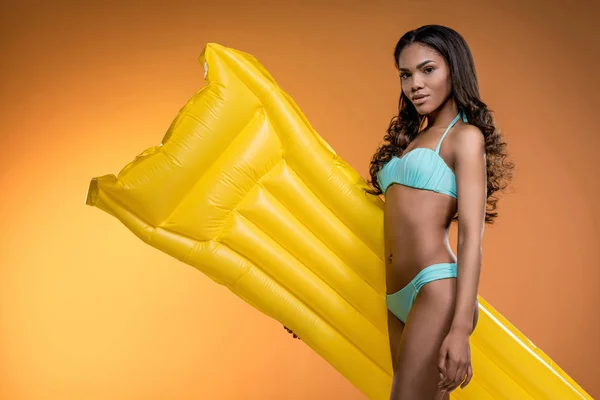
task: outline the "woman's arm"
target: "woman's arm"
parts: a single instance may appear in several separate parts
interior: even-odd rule
[[[441,345],[438,366],[441,376],[438,385],[443,392],[451,392],[460,385],[464,388],[470,382],[473,375],[469,337],[474,328],[473,324],[481,264],[481,247],[487,199],[487,174],[484,136],[476,126],[468,125],[457,132],[454,146],[456,156],[454,166],[458,196],[458,276],[456,282],[456,303],[450,331]]]
[[[457,133],[455,143],[455,171],[457,182],[458,204],[458,263],[457,296],[454,316],[451,327],[452,331],[458,331],[470,334],[473,329],[473,320],[479,283],[482,258],[482,241],[484,228],[487,196],[487,174],[484,136],[478,128],[471,125],[467,125]]]
[[[456,133],[455,148],[455,173],[457,180],[458,204],[458,261],[457,294],[455,311],[450,330],[443,342],[439,353],[438,366],[441,376],[438,385],[443,392],[450,392],[460,385],[464,388],[471,381],[472,373],[469,338],[473,328],[474,313],[480,274],[482,255],[482,240],[487,198],[487,173],[484,136],[477,127],[468,125]]]

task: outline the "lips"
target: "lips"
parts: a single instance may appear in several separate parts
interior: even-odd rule
[[[429,97],[429,95],[417,95],[415,96],[414,96],[412,101],[415,106],[419,106],[424,104],[427,100]]]

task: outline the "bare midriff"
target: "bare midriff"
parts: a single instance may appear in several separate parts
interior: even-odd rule
[[[456,212],[457,206],[457,200],[450,196],[426,190],[413,188],[394,183],[387,190],[385,196],[384,228],[387,293],[392,294],[406,286],[416,275],[419,271],[430,265],[440,263],[454,263],[458,260],[451,248],[448,237],[448,233],[452,219]]]

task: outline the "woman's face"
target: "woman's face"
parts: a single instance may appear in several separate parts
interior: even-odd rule
[[[400,54],[399,59],[399,63],[402,91],[415,107],[419,114],[424,115],[431,113],[440,107],[450,95],[452,90],[449,68],[444,58],[430,48],[418,43],[412,43],[404,48]]]

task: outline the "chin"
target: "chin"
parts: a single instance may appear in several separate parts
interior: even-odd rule
[[[413,102],[413,105],[418,113],[421,115],[428,115],[430,114],[441,107],[443,105],[436,102],[434,102],[433,99],[429,98],[427,102],[421,105],[415,105]]]
[[[428,106],[428,104],[425,104],[421,106],[417,106],[413,104],[413,105],[418,113],[421,115],[427,115],[431,113],[433,111],[431,107]]]

